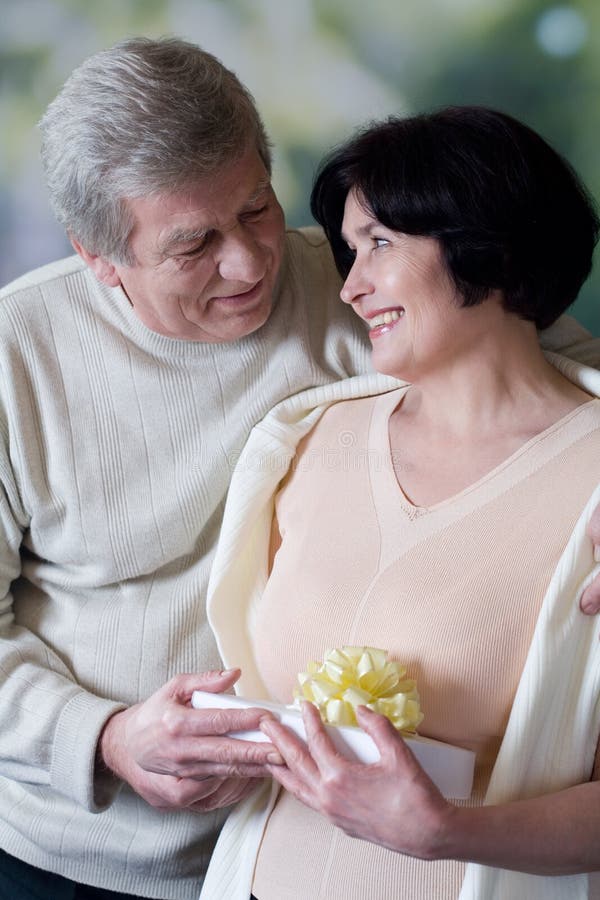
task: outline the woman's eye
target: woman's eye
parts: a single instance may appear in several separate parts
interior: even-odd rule
[[[385,246],[390,243],[387,239],[375,237],[373,239],[376,247],[378,248],[384,246]]]

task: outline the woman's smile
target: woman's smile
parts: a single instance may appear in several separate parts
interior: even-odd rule
[[[369,334],[372,340],[391,331],[406,313],[403,307],[397,307],[365,316],[366,321],[369,326]]]

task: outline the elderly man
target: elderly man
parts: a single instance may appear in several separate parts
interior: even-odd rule
[[[190,709],[192,690],[224,691],[233,685],[237,672],[223,672],[205,617],[205,590],[232,467],[252,426],[283,397],[369,368],[365,334],[338,298],[339,282],[322,236],[315,230],[284,232],[283,214],[271,187],[269,145],[252,99],[233,75],[211,56],[186,42],[136,39],[95,55],[74,72],[42,120],[43,158],[54,209],[78,255],[30,273],[3,290],[0,305],[1,493],[0,738],[0,896],[61,898],[142,896],[175,900],[195,899],[224,813],[219,809],[236,801],[276,755],[272,746],[246,744],[223,737],[228,730],[256,727],[261,712],[218,713]],[[563,324],[554,348],[577,341],[578,326]],[[578,346],[589,358],[590,342]]]

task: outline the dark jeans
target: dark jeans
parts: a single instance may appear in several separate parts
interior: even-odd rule
[[[52,873],[39,869],[21,861],[0,850],[0,900],[142,900],[135,895],[120,893],[80,884]]]

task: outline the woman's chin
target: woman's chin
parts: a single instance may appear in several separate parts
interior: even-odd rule
[[[390,376],[402,381],[408,382],[412,380],[409,366],[399,364],[399,362],[383,358],[377,358],[375,354],[372,357],[372,364],[375,371],[383,375]]]

